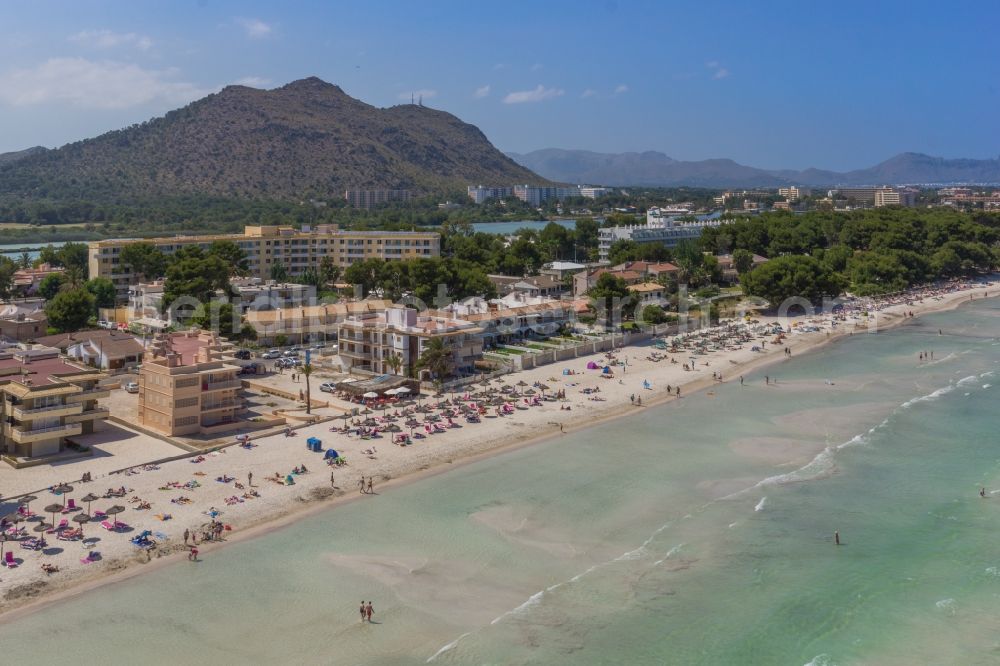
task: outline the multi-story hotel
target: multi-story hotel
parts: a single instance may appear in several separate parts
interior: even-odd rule
[[[56,349],[49,347],[16,347],[0,351],[0,408],[2,416],[2,447],[5,461],[16,466],[31,464],[31,460],[59,453],[74,436],[96,432],[109,414],[108,410],[98,405],[98,399],[108,397],[109,390],[99,385],[108,375],[61,360]]]
[[[513,187],[490,187],[479,185],[477,186],[468,186],[467,190],[468,196],[472,199],[475,204],[481,204],[492,199],[504,199],[513,196]]]
[[[411,194],[409,190],[394,190],[378,189],[372,190],[354,189],[350,189],[345,191],[345,199],[352,208],[368,210],[382,204],[393,202],[405,202],[411,200]]]
[[[214,434],[241,427],[248,423],[241,417],[246,409],[241,382],[238,377],[240,366],[227,361],[233,345],[213,333],[193,330],[157,336],[150,345],[140,370],[137,416],[138,424],[167,436],[198,434]]]
[[[360,369],[375,373],[414,376],[419,358],[432,338],[442,339],[452,355],[452,369],[459,373],[473,372],[475,362],[482,356],[483,344],[479,334],[483,331],[474,323],[453,317],[443,312],[418,312],[412,308],[392,307],[383,312],[351,316],[339,325],[339,354],[345,369]],[[395,372],[389,362],[390,357],[398,357],[400,366]]]
[[[321,304],[297,307],[276,308],[268,310],[251,309],[246,312],[246,322],[255,329],[258,344],[269,345],[282,341],[287,344],[299,344],[309,342],[325,342],[336,338],[340,324],[349,317],[381,313],[393,304],[390,300],[366,299],[364,300]]]
[[[89,272],[91,278],[107,277],[115,284],[118,298],[123,302],[128,299],[129,286],[138,282],[129,268],[120,262],[121,249],[130,244],[144,242],[152,243],[167,255],[184,247],[195,245],[206,249],[216,240],[233,241],[247,254],[251,276],[269,280],[273,265],[280,264],[294,277],[308,268],[318,269],[323,258],[329,256],[337,266],[344,267],[364,259],[398,260],[440,256],[440,235],[435,232],[407,231],[362,231],[340,230],[334,225],[319,225],[314,228],[304,227],[301,231],[288,226],[247,226],[243,234],[228,234],[201,236],[178,236],[166,238],[103,240],[89,243]]]

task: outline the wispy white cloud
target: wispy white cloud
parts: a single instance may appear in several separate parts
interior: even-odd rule
[[[493,66],[493,70],[497,71],[505,69],[509,66],[508,65],[504,63],[498,63]]]
[[[52,58],[32,67],[10,69],[0,74],[0,103],[12,106],[29,106],[57,102],[80,108],[103,109],[127,108],[157,102],[179,105],[192,101],[214,91],[187,82],[177,81],[177,70],[152,70],[142,68],[134,64],[111,61],[93,61],[83,58]]]
[[[534,72],[539,70],[543,68],[543,65],[540,63],[535,63],[530,67],[530,71]]]
[[[474,92],[474,97],[478,99],[484,98],[490,95],[491,90],[491,86],[488,84],[477,88]]]
[[[109,49],[121,46],[133,47],[143,51],[150,49],[153,44],[152,40],[147,36],[134,33],[119,33],[105,29],[100,30],[85,30],[70,36],[69,41],[91,48],[104,49]]]
[[[437,91],[432,89],[420,89],[411,91],[402,92],[397,95],[398,99],[403,100],[407,100],[411,99],[411,94],[413,99],[420,99],[418,98],[429,99],[434,97],[437,95]]]
[[[614,95],[620,95],[625,93],[629,91],[629,86],[625,84],[621,84],[616,87],[614,91]]]
[[[730,76],[731,72],[716,61],[709,61],[705,63],[706,68],[712,70],[712,79],[722,79]]]
[[[241,18],[234,19],[238,25],[242,27],[247,37],[259,39],[270,36],[273,32],[273,26],[259,19],[253,18]]]
[[[257,88],[263,88],[271,84],[273,80],[255,76],[246,76],[248,77],[243,77],[233,82],[233,85],[239,85]]]
[[[565,91],[557,88],[546,88],[540,84],[532,90],[511,92],[504,97],[503,102],[506,104],[512,104],[538,102],[550,99],[564,95]]]
[[[596,96],[598,91],[590,88],[586,88],[582,93],[580,97],[584,99]]]

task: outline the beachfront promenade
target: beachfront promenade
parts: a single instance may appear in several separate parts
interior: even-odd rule
[[[23,470],[0,468],[0,485],[6,498],[92,473],[93,482],[72,482],[73,491],[58,495],[42,491],[29,506],[38,517],[13,525],[31,537],[44,537],[46,546],[32,551],[11,540],[4,544],[18,567],[0,569],[0,608],[6,611],[36,597],[85,582],[141,572],[152,562],[182,561],[185,557],[184,530],[201,534],[214,517],[232,529],[223,532],[223,539],[250,536],[273,521],[310,508],[321,509],[343,500],[378,501],[377,493],[402,479],[413,479],[449,464],[551,436],[571,436],[572,431],[669,400],[704,399],[709,394],[696,392],[718,380],[735,381],[752,369],[797,355],[837,337],[870,330],[870,318],[857,308],[838,316],[799,317],[782,320],[763,316],[758,323],[741,322],[664,341],[661,350],[651,343],[573,359],[510,375],[441,398],[403,399],[397,405],[358,417],[373,422],[357,424],[337,418],[298,429],[292,438],[280,434],[253,440],[251,447],[232,446],[216,452],[144,468],[140,463],[178,453],[162,441],[138,457],[126,438],[106,444],[109,456]],[[86,512],[83,496],[91,493],[100,497],[89,507],[93,515],[117,505],[125,510],[102,520],[128,525],[113,531],[102,528],[100,516],[83,526],[85,539],[65,540],[36,526],[53,518],[45,509],[70,498]],[[904,313],[920,313],[951,307],[990,288],[978,285],[971,289],[926,295],[920,303],[904,296],[881,309],[879,329],[904,320]],[[321,439],[323,449],[335,449],[348,463],[342,466],[326,465],[323,454],[307,451],[306,439]],[[358,493],[358,479],[373,476],[375,496]],[[351,404],[333,399],[334,408],[317,410],[317,416],[335,416]],[[359,437],[358,428],[387,428],[380,438]],[[136,547],[131,539],[148,530],[153,547]],[[77,528],[72,519],[79,511],[55,514],[55,520]],[[782,387],[755,380],[749,389],[781,391]],[[106,474],[122,467],[122,459],[137,466],[130,473]],[[2,515],[16,511],[19,501],[3,500]],[[393,444],[397,436],[413,432],[412,445]],[[124,496],[103,498],[107,489],[125,488]],[[201,557],[211,557],[212,545],[201,545]],[[58,573],[45,573],[42,564],[58,567]],[[292,474],[294,468],[305,464],[308,473]],[[768,372],[780,378],[780,367]]]

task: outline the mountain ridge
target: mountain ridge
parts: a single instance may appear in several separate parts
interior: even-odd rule
[[[152,196],[183,196],[197,194],[226,197],[288,199],[343,197],[345,189],[408,189],[418,193],[452,191],[473,182],[548,182],[496,150],[480,129],[444,111],[411,104],[379,108],[347,95],[340,87],[312,76],[269,90],[233,85],[153,119],[54,149],[0,155],[0,197],[28,199],[63,198],[120,201]]]
[[[529,169],[551,180],[583,184],[620,186],[775,187],[787,185],[818,186],[846,186],[960,183],[1000,184],[1000,160],[948,159],[910,152],[902,153],[869,168],[841,172],[812,168],[801,170],[769,170],[743,165],[729,159],[712,159],[696,161],[678,161],[658,151],[612,153],[548,148],[522,154],[507,152],[508,156]]]

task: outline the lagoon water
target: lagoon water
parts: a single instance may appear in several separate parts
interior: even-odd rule
[[[637,410],[634,417],[481,461],[304,519],[254,540],[210,553],[199,565],[184,561],[77,597],[0,625],[0,639],[6,663],[71,663],[538,664],[983,664],[1000,662],[1000,635],[996,630],[1000,600],[1000,459],[998,395],[1000,388],[1000,301],[979,301],[884,334],[853,336],[812,355],[792,359],[733,383],[659,407]],[[377,625],[360,624],[356,609],[362,599],[374,601]],[[918,363],[922,350],[934,350],[934,362]],[[981,485],[997,494],[979,498]],[[764,386],[765,372],[779,383]],[[832,543],[838,529],[844,545]]]

